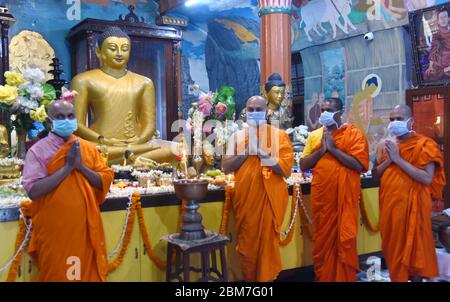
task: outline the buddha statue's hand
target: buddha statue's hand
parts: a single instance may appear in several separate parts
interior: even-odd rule
[[[142,144],[147,142],[149,141],[145,138],[140,137],[136,136],[131,138],[130,138],[125,141],[128,144]]]
[[[123,147],[127,146],[127,145],[126,141],[113,138],[106,138],[105,137],[104,142],[106,145],[115,146],[119,146]]]

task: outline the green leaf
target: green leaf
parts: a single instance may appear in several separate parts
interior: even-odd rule
[[[226,97],[233,96],[235,95],[235,91],[233,87],[227,85],[223,85],[219,90],[219,95],[224,95]]]
[[[47,83],[44,83],[42,89],[43,87],[44,96],[43,94],[43,99],[49,100],[50,101],[56,99],[56,91],[53,86]]]

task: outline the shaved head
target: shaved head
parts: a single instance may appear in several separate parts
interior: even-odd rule
[[[255,106],[259,107],[263,107],[265,111],[267,108],[267,106],[265,98],[261,96],[253,96],[249,98],[247,102],[247,109],[250,105],[250,107],[255,107]]]
[[[73,118],[74,116],[74,108],[73,104],[67,101],[61,100],[56,100],[49,105],[48,112],[49,117],[53,120],[56,119],[60,119]]]
[[[400,112],[405,119],[405,120],[412,117],[412,111],[411,109],[408,105],[402,104],[394,107],[394,111],[397,110]]]
[[[411,119],[412,119],[412,112],[410,107],[406,105],[402,104],[394,107],[394,109],[389,113],[389,117],[390,121],[398,120],[401,121],[405,121]]]

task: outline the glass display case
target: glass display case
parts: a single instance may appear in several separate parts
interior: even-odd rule
[[[450,116],[450,105],[449,101],[450,93],[450,87],[443,86],[441,87],[435,87],[412,89],[406,90],[406,104],[412,108],[414,121],[413,128],[416,132],[427,136],[434,139],[440,146],[444,157],[446,177],[449,181],[450,159],[449,149],[450,133],[449,124],[448,120]],[[450,199],[450,183],[448,180],[444,192],[444,198],[445,208],[450,206],[449,197]]]

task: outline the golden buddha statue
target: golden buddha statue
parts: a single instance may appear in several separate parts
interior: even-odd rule
[[[289,102],[285,99],[286,89],[286,84],[278,73],[272,73],[265,84],[262,93],[267,103],[268,109],[266,118],[270,124],[278,124],[281,129],[287,129],[292,127],[293,118],[292,117],[289,108]],[[241,112],[239,119],[246,120],[246,111],[244,108]]]
[[[96,143],[99,136],[104,136],[103,142],[108,150],[109,164],[120,164],[126,151],[132,152],[137,158],[142,157],[159,162],[168,162],[175,158],[171,150],[171,142],[158,140],[152,140],[156,130],[156,113],[155,88],[151,79],[145,77],[127,70],[127,64],[129,60],[131,48],[131,41],[128,35],[117,27],[110,27],[98,38],[96,50],[96,54],[100,62],[100,68],[81,73],[73,78],[71,89],[78,92],[74,102],[75,112],[78,122],[77,135],[86,140]]]
[[[8,141],[8,132],[7,128],[3,125],[0,124],[0,158],[5,158],[9,156],[10,150],[9,144]]]

